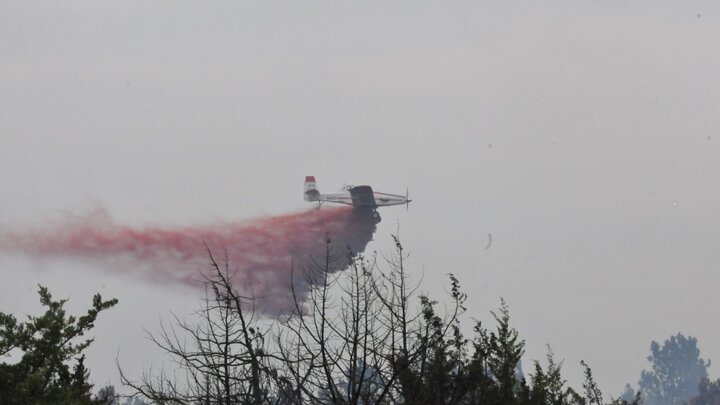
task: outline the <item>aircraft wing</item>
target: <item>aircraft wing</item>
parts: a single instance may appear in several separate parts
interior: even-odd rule
[[[369,186],[357,186],[350,189],[351,198],[354,206],[365,207],[369,207],[373,208],[377,206],[372,188]]]

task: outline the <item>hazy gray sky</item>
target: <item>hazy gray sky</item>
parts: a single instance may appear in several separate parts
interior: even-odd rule
[[[702,356],[720,361],[720,273],[720,214],[720,4],[709,1],[584,1],[360,2],[0,1],[0,225],[18,227],[42,224],[103,206],[117,222],[134,226],[202,224],[284,213],[306,208],[301,194],[304,175],[316,175],[321,192],[363,182],[388,193],[409,191],[414,200],[409,212],[399,207],[386,208],[370,250],[390,250],[389,236],[399,226],[416,275],[424,271],[424,288],[439,298],[448,272],[456,273],[469,295],[469,316],[487,321],[502,295],[510,305],[514,323],[528,343],[525,362],[544,358],[546,343],[553,347],[573,385],[580,381],[580,359],[588,361],[603,389],[617,396],[625,382],[636,383],[651,342],[681,331],[698,337]],[[96,384],[117,383],[116,354],[132,376],[159,362],[159,354],[142,336],[171,310],[184,315],[197,307],[201,292],[172,285],[160,287],[128,273],[102,271],[103,263],[0,256],[0,311],[22,313],[38,309],[35,284],[45,284],[58,296],[71,297],[70,309],[83,310],[96,290],[121,301],[97,323],[88,363]],[[485,251],[489,232],[494,244]]]

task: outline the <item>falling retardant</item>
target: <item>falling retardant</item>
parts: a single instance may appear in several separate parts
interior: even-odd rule
[[[356,254],[364,251],[376,229],[376,223],[369,211],[350,207],[333,207],[245,221],[193,227],[135,228],[116,224],[103,210],[47,227],[15,231],[0,231],[0,252],[7,254],[23,254],[31,257],[91,259],[99,269],[107,269],[143,279],[170,285],[177,283],[202,286],[203,275],[211,274],[209,251],[222,267],[227,262],[233,285],[239,292],[256,297],[258,308],[272,313],[292,308],[293,298],[290,282],[301,299],[312,285],[302,273],[318,265],[332,272],[344,269],[348,264],[348,253]],[[330,260],[325,267],[328,245],[330,249]]]

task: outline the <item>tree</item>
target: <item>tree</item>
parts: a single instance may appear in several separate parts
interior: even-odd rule
[[[610,403],[610,405],[639,405],[644,402],[640,391],[636,391],[632,388],[630,384],[626,384],[624,391],[618,398],[613,398]]]
[[[700,382],[699,389],[699,394],[692,398],[688,401],[688,405],[720,405],[720,379],[713,382],[706,378]]]
[[[573,395],[575,391],[568,391],[564,389],[565,381],[562,377],[562,363],[555,360],[554,353],[548,345],[548,352],[546,357],[547,363],[547,367],[544,371],[538,360],[534,362],[534,373],[530,376],[531,384],[528,398],[521,398],[516,402],[538,405],[562,405],[567,404],[569,400]]]
[[[628,403],[632,403],[635,399],[639,397],[640,393],[640,392],[635,393],[635,391],[630,384],[626,384],[624,391],[619,398],[619,399]]]
[[[491,313],[497,325],[489,330],[476,321],[472,339],[463,335],[462,321],[467,295],[460,290],[460,282],[450,273],[449,300],[443,305],[425,294],[419,294],[404,266],[406,255],[399,240],[395,237],[395,252],[379,266],[375,256],[368,258],[350,251],[336,252],[328,240],[325,257],[302,269],[293,269],[291,277],[306,277],[304,285],[312,286],[308,291],[292,291],[295,309],[272,320],[255,314],[254,298],[240,296],[233,286],[226,261],[222,270],[208,250],[214,276],[207,279],[207,294],[197,323],[182,321],[176,317],[174,328],[162,327],[162,333],[152,338],[159,347],[177,360],[186,376],[178,381],[163,374],[154,378],[148,373],[137,383],[122,376],[123,382],[156,403],[167,404],[262,404],[285,405],[318,404],[376,405],[400,403],[407,405],[451,405],[472,404],[495,405],[603,405],[603,396],[588,365],[581,361],[586,377],[582,392],[568,388],[562,374],[562,361],[557,361],[549,347],[545,369],[538,361],[526,380],[520,365],[526,343],[511,325],[508,305],[501,299],[499,308]],[[329,272],[342,254],[349,267],[343,272]],[[613,399],[611,405],[638,405],[641,399],[636,395],[631,400]]]
[[[410,286],[402,261],[407,257],[396,239],[396,252],[387,260],[388,268],[380,269],[375,260],[348,251],[336,252],[328,240],[325,257],[300,271],[292,273],[293,277],[305,277],[310,290],[301,294],[293,290],[294,310],[275,319],[263,318],[255,312],[253,297],[242,297],[233,287],[226,260],[222,270],[208,250],[213,276],[206,280],[208,292],[197,322],[186,322],[176,317],[172,328],[161,324],[161,333],[150,338],[164,351],[172,356],[180,366],[184,378],[177,380],[162,373],[154,377],[149,371],[138,381],[132,381],[120,372],[123,383],[133,388],[136,393],[158,403],[269,404],[385,404],[402,402],[406,404],[457,403],[462,396],[459,383],[466,360],[465,340],[460,333],[458,315],[463,312],[465,296],[459,289],[459,283],[452,275],[450,294],[454,303],[445,314],[436,314],[435,301],[419,295],[419,307],[411,304],[416,288]],[[349,260],[349,268],[341,273],[332,273],[334,260]]]
[[[399,340],[406,343],[410,350],[400,345],[394,352],[395,358],[394,369],[399,372],[398,397],[408,404],[460,404],[473,384],[471,372],[468,362],[467,341],[461,333],[459,317],[465,310],[464,303],[467,296],[461,292],[458,280],[450,273],[451,287],[449,293],[452,303],[447,314],[439,314],[436,308],[437,302],[424,295],[420,295],[420,310],[416,319],[400,328],[400,331],[415,330],[411,333]],[[396,319],[396,324],[402,324],[401,319]]]
[[[119,395],[115,391],[115,387],[112,385],[108,385],[98,390],[95,397],[97,402],[103,405],[119,405]]]
[[[585,391],[585,398],[586,404],[591,405],[603,405],[603,398],[602,393],[594,379],[592,375],[592,371],[590,367],[583,361],[581,361],[581,364],[584,369],[585,381],[583,384],[583,387]]]
[[[509,323],[510,318],[509,309],[505,301],[501,297],[501,304],[498,312],[491,312],[498,325],[496,331],[490,333],[489,338],[489,352],[487,362],[490,371],[497,381],[500,396],[499,399],[502,404],[509,404],[513,403],[518,386],[518,382],[515,377],[516,370],[524,352],[525,341],[518,338],[520,337],[518,331],[511,327]]]
[[[184,380],[178,381],[162,372],[156,376],[149,372],[143,375],[141,381],[133,381],[126,377],[118,363],[121,380],[124,384],[134,389],[136,393],[158,403],[185,404],[203,403],[220,404],[263,404],[268,402],[268,368],[265,347],[265,336],[267,332],[258,321],[254,309],[254,297],[243,297],[233,289],[227,259],[222,268],[208,249],[212,275],[206,278],[206,296],[202,307],[198,312],[200,321],[196,323],[187,322],[174,315],[175,326],[167,326],[162,323],[160,335],[149,335],[152,342],[165,352],[171,355],[184,373]]]
[[[655,340],[651,344],[651,355],[647,357],[652,364],[652,371],[642,371],[639,386],[647,405],[680,405],[697,393],[700,382],[708,376],[707,372],[710,362],[699,358],[700,352],[697,346],[697,339],[690,336],[686,337],[680,333],[664,341],[662,348]]]
[[[93,338],[80,339],[93,328],[98,313],[117,304],[116,298],[104,302],[98,293],[93,298],[92,306],[85,315],[79,317],[67,316],[64,309],[67,299],[54,300],[46,287],[39,286],[40,303],[47,309],[42,316],[28,316],[28,322],[18,323],[16,317],[0,312],[0,355],[7,355],[12,352],[21,354],[20,360],[15,364],[0,363],[0,404],[91,404],[91,386],[88,381],[89,372],[84,365],[85,356],[81,353],[92,343]],[[71,372],[69,363],[74,360],[75,364]]]
[[[277,353],[284,367],[277,367],[278,372],[293,388],[295,401],[305,403],[360,404],[382,404],[402,402],[406,404],[443,403],[451,393],[441,378],[451,378],[450,372],[458,369],[446,366],[454,362],[449,355],[457,345],[451,336],[459,336],[459,329],[454,328],[458,314],[463,311],[464,294],[460,292],[458,282],[451,276],[452,286],[450,292],[453,302],[447,314],[437,314],[434,307],[436,302],[423,295],[419,296],[420,308],[414,308],[410,303],[417,288],[410,285],[404,266],[405,254],[399,240],[395,237],[395,251],[386,261],[387,266],[381,270],[374,259],[346,251],[350,265],[345,272],[334,275],[327,271],[332,260],[337,260],[337,253],[332,252],[329,240],[324,261],[303,271],[303,275],[314,288],[308,293],[306,301],[301,302],[295,293],[295,311],[284,318],[277,333]]]

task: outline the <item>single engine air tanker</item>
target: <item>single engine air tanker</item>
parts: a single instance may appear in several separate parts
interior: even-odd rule
[[[405,204],[407,208],[411,201],[408,197],[407,191],[405,196],[379,192],[375,192],[369,185],[354,186],[350,185],[344,186],[341,192],[328,194],[321,194],[317,188],[316,180],[314,176],[306,176],[304,186],[304,201],[318,202],[318,208],[323,202],[328,202],[349,205],[359,209],[365,209],[369,210],[376,221],[380,222],[380,216],[377,211],[377,207],[386,206],[400,205]]]

